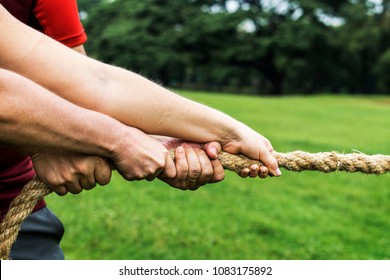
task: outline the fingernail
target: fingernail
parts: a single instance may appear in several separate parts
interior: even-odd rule
[[[281,176],[282,174],[281,170],[279,168],[275,170],[277,171],[276,172],[277,176]]]
[[[176,148],[176,151],[179,153],[183,153],[184,151],[183,147],[181,146],[180,146]]]

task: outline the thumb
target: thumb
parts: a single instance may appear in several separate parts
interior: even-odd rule
[[[262,154],[260,159],[264,164],[264,165],[268,167],[270,173],[274,176],[280,176],[281,174],[281,172],[279,168],[278,163],[276,159],[270,152],[265,152],[267,153]]]
[[[215,142],[211,142],[206,144],[205,145],[204,143],[203,148],[209,158],[214,159],[216,159],[217,158],[219,153],[221,152],[222,148],[220,144],[221,143]]]
[[[171,179],[176,177],[177,173],[175,164],[173,160],[169,154],[170,153],[167,153],[166,162],[165,161],[165,166],[162,172],[161,172],[164,178],[171,178]]]

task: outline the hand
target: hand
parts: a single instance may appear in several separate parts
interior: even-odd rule
[[[169,152],[158,140],[150,136],[135,128],[124,126],[115,148],[111,157],[119,173],[127,180],[141,180],[145,179],[150,181],[153,180],[160,175],[165,176],[167,179],[176,177],[176,169],[172,158],[170,157]]]
[[[280,176],[281,174],[277,161],[272,154],[274,150],[269,140],[246,126],[242,126],[238,131],[232,133],[226,141],[222,145],[222,150],[233,154],[241,153],[253,159],[259,160],[264,163],[264,166],[253,165],[249,168],[244,169],[238,173],[241,177],[248,177],[246,176],[265,178],[269,175],[272,176]]]
[[[180,139],[167,137],[159,137],[160,142],[168,149],[175,149],[175,162],[177,173],[176,177],[172,179],[168,179],[163,176],[159,176],[160,179],[175,188],[186,190],[195,190],[208,183],[213,183],[222,181],[224,178],[224,171],[220,162],[217,158],[218,154],[221,150],[220,144],[216,142],[213,142],[205,144],[201,144],[189,142],[186,142]]]
[[[31,158],[32,158],[33,165],[38,177],[44,182],[55,192],[60,195],[65,195],[69,192],[73,194],[78,194],[84,189],[89,190],[95,187],[97,183],[101,185],[105,185],[108,184],[111,178],[111,168],[107,160],[100,157],[86,155],[78,153],[56,150],[43,150],[33,154]]]

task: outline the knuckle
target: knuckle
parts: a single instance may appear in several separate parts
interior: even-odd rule
[[[165,167],[165,163],[166,163],[165,159],[161,160],[157,163],[157,168],[155,169],[163,169]]]
[[[176,177],[174,178],[179,179],[184,179],[186,178],[188,173],[187,172],[179,171],[178,169]]]
[[[177,177],[183,177],[183,176],[185,177],[188,173],[188,167],[189,166],[180,164],[176,166],[177,173]]]
[[[145,173],[153,173],[164,168],[165,166],[165,159],[156,159],[152,162],[151,162],[145,166],[144,167]]]
[[[72,184],[72,178],[74,177],[70,176],[64,176],[62,184],[64,185],[68,185]]]
[[[53,186],[58,186],[62,184],[62,183],[59,177],[55,175],[55,173],[54,172],[50,173],[45,177],[47,178],[40,178],[43,179],[46,184]]]
[[[88,173],[88,169],[87,165],[83,163],[84,164],[80,164],[77,168],[77,173],[82,174],[80,175],[84,175]]]
[[[143,173],[136,173],[131,177],[129,178],[132,180],[141,180],[147,177],[147,175]]]
[[[207,177],[212,177],[214,173],[213,169],[212,168],[208,168],[204,170],[202,170],[203,175]]]
[[[200,176],[201,172],[200,168],[194,167],[191,168],[189,173],[195,177],[196,177],[196,178]]]
[[[142,168],[139,166],[137,167],[132,167],[134,168],[124,170],[121,174],[124,179],[128,181],[139,180],[145,179],[147,177],[152,173],[149,173],[149,166],[144,166],[146,167]]]
[[[162,169],[161,167],[157,166],[150,166],[143,172],[144,174],[144,176],[152,176]],[[143,173],[139,174],[142,176],[141,174]]]
[[[134,172],[120,172],[121,176],[126,180],[128,181],[135,180],[136,180],[136,176],[135,176]]]

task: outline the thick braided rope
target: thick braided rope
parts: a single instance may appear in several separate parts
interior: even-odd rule
[[[302,171],[306,170],[319,171],[326,173],[336,171],[343,171],[351,173],[355,172],[359,172],[367,174],[382,174],[390,172],[390,156],[382,155],[367,155],[359,153],[345,154],[339,154],[335,152],[326,152],[313,154],[296,150],[295,152],[285,153],[275,153],[274,155],[280,166],[290,171]]]
[[[9,259],[9,255],[12,244],[14,243],[17,237],[19,229],[21,224],[24,220],[32,211],[37,203],[45,196],[52,192],[43,182],[38,179],[34,179],[27,183],[24,187],[21,193],[13,200],[5,217],[1,224],[0,231],[0,259],[3,260]]]
[[[351,173],[355,172],[359,172],[367,174],[382,174],[390,172],[390,156],[382,155],[367,155],[358,153],[346,154],[340,154],[336,152],[310,153],[299,151],[294,151],[296,152],[284,153],[273,152],[273,156],[277,159],[279,166],[291,171],[299,172],[309,170],[327,173],[335,171],[343,171]],[[244,168],[254,164],[264,165],[261,162],[250,159],[243,155],[232,155],[221,151],[219,158],[224,168],[236,172],[238,172]]]
[[[319,171],[327,173],[333,171],[360,172],[368,174],[384,174],[390,171],[390,156],[382,155],[367,155],[355,153],[351,154],[339,154],[335,152],[329,152],[313,154],[299,151],[288,153],[279,153],[275,152],[274,155],[278,162],[279,166],[291,171],[296,171],[298,172],[306,170]],[[19,196],[14,199],[6,216],[1,224],[0,231],[0,260],[9,259],[9,255],[11,247],[17,237],[20,226],[23,221],[32,211],[37,202],[41,200],[43,197],[51,192],[47,186],[38,179],[32,179],[23,189]],[[223,152],[218,157],[224,168],[232,171],[237,172],[254,164],[263,165],[261,162],[250,159],[242,155],[234,155]],[[171,155],[174,159],[174,151],[171,151]]]

